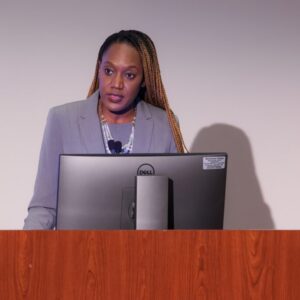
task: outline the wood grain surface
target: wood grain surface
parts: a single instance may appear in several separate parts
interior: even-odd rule
[[[300,299],[300,231],[294,231],[0,231],[0,245],[1,249],[0,264],[0,299],[152,299],[296,299]]]

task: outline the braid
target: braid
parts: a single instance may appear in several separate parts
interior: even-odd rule
[[[99,69],[99,60],[97,59],[95,71],[94,73],[94,77],[91,85],[89,89],[88,96],[88,97],[92,95],[99,87],[98,75]]]
[[[121,42],[126,42],[130,44],[139,52],[142,62],[144,74],[144,79],[146,88],[143,99],[146,102],[163,109],[166,111],[169,124],[172,131],[177,150],[180,153],[184,153],[184,150],[188,151],[186,147],[176,118],[169,105],[166,93],[163,85],[156,50],[154,44],[148,36],[140,31],[132,30],[125,31],[123,30],[108,37],[101,47],[99,51],[96,68],[92,84],[89,90],[88,96],[94,93],[99,87],[98,77],[99,63],[101,60],[103,54],[112,43]]]

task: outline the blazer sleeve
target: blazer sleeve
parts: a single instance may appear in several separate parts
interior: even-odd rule
[[[177,153],[178,152],[176,146],[173,136],[172,135],[171,140],[170,151],[168,152],[173,153]]]
[[[57,202],[57,191],[59,167],[59,157],[62,152],[63,154],[63,148],[61,135],[60,122],[55,108],[53,108],[49,111],[48,115],[41,148],[38,169],[37,175],[35,183],[33,196],[29,205],[29,213],[26,219],[24,228],[26,227],[26,223],[31,224],[33,228],[28,228],[29,226],[25,229],[49,229],[55,227],[56,213],[52,213],[56,210]],[[32,208],[45,208],[51,210],[45,210],[41,209],[35,210]],[[47,214],[46,211],[52,212]]]
[[[170,151],[168,152],[173,153],[178,153],[174,138],[173,134],[171,129],[170,128],[171,136],[171,140]],[[177,116],[175,115],[174,114],[177,124],[178,122],[178,126],[180,125],[179,122],[179,120]]]

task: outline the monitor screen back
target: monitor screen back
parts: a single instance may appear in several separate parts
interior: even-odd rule
[[[137,175],[160,175],[169,177],[169,229],[223,229],[223,223],[226,177],[227,157],[226,153],[208,153],[204,154],[179,154],[157,155],[60,155],[60,168],[57,209],[57,229],[135,229],[134,208]]]

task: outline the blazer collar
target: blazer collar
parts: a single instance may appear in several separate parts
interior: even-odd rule
[[[97,91],[86,99],[79,113],[79,125],[82,138],[84,145],[88,154],[94,154],[105,153],[105,150],[103,142],[102,132],[100,126],[97,110],[98,105],[99,91]]]
[[[105,153],[105,149],[97,111],[99,98],[99,91],[97,91],[89,97],[88,97],[81,110],[79,114],[79,123],[80,129],[84,143],[87,153],[94,154]],[[150,110],[148,104],[141,100],[137,105],[137,111],[135,127],[135,133],[133,149],[133,153],[142,153],[149,152],[150,150],[154,124],[153,123],[152,115]]]
[[[133,149],[133,153],[145,153],[150,152],[150,148],[152,140],[153,130],[154,125],[153,122],[152,115],[149,108],[148,104],[142,100],[138,102],[137,107],[137,111],[135,129],[135,135]]]

